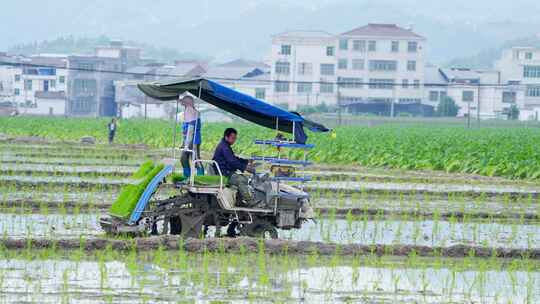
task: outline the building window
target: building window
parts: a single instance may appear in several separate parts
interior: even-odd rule
[[[363,87],[363,79],[361,78],[347,77],[338,77],[338,83],[340,88],[347,88],[354,89],[358,89]]]
[[[339,59],[338,64],[338,69],[342,70],[346,70],[348,67],[348,60],[346,59]]]
[[[299,64],[298,73],[301,75],[311,75],[312,73],[312,64],[310,63],[301,63]]]
[[[540,66],[534,66],[526,65],[528,66],[524,66],[524,78],[540,78]]]
[[[65,76],[59,76],[59,82],[60,84],[64,84],[65,82]]]
[[[290,55],[291,53],[291,45],[281,45],[281,53],[279,54],[284,55]]]
[[[369,41],[368,44],[368,51],[373,52],[375,52],[377,48],[377,44],[376,41]]]
[[[418,48],[418,43],[414,41],[410,41],[409,43],[408,41],[408,52],[415,53],[417,52]]]
[[[353,59],[352,62],[352,69],[355,70],[362,70],[364,69],[365,61],[362,59]]]
[[[289,75],[290,73],[290,64],[289,62],[277,61],[275,67],[275,73],[278,74],[285,75]]]
[[[312,83],[310,82],[299,82],[297,85],[297,92],[300,93],[311,93],[312,91]]]
[[[515,103],[516,101],[516,92],[503,92],[502,95],[502,102],[505,103]]]
[[[389,60],[370,60],[369,63],[369,67],[370,71],[396,71],[397,69],[397,61]]]
[[[473,102],[474,100],[474,91],[463,91],[462,94],[462,101],[465,102]]]
[[[399,52],[399,41],[392,41],[391,47],[391,51],[394,52]]]
[[[362,40],[354,40],[353,43],[353,49],[354,51],[365,52],[366,45],[366,41]]]
[[[311,75],[312,73],[312,64],[310,63],[299,63],[298,68],[298,74],[303,75]]]
[[[334,87],[333,83],[320,83],[320,93],[333,93],[334,91]]]
[[[528,85],[526,91],[526,96],[529,97],[540,97],[540,86],[536,85]]]
[[[399,98],[398,101],[399,103],[406,104],[417,104],[421,103],[421,99],[417,98]]]
[[[437,102],[439,99],[439,92],[437,91],[430,91],[429,94],[429,101],[432,102]]]
[[[288,81],[276,81],[274,84],[274,88],[275,92],[289,92],[289,88],[290,84]]]
[[[52,88],[56,88],[56,80],[49,80],[49,87]]]
[[[326,55],[329,56],[334,56],[335,52],[335,50],[333,46],[327,46],[326,51]]]
[[[78,66],[78,69],[83,70],[91,70],[89,71],[95,70],[94,65],[91,63],[80,63],[76,66]]]
[[[73,85],[76,91],[88,92],[95,92],[96,88],[97,88],[96,81],[95,79],[75,79],[73,83]]]
[[[369,84],[369,88],[372,89],[392,89],[394,84],[394,79],[370,79]]]
[[[334,64],[321,64],[320,67],[320,74],[323,75],[334,75],[335,73],[335,68]]]
[[[265,88],[255,88],[255,98],[260,99],[265,99],[266,97],[266,92]]]
[[[526,52],[525,55],[525,59],[528,60],[532,60],[533,58],[533,53],[531,52]]]
[[[409,87],[409,83],[408,79],[403,79],[402,82],[402,88],[408,89],[407,88]]]
[[[445,99],[447,97],[447,93],[445,91],[441,91],[440,94],[440,99],[441,101]]]
[[[32,80],[24,80],[24,90],[27,91],[31,91],[32,89]]]
[[[15,82],[19,82],[21,79],[21,75],[20,74],[16,74],[14,77]]]
[[[340,50],[348,50],[348,39],[340,39],[339,42],[339,46]]]
[[[20,94],[20,89],[19,88],[15,88],[14,91],[14,95],[19,96]]]
[[[407,70],[410,71],[416,71],[416,61],[408,61],[407,64]]]
[[[413,88],[415,89],[419,89],[420,87],[420,80],[414,80],[413,83]]]

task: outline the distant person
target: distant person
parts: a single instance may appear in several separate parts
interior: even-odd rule
[[[108,136],[109,144],[112,144],[114,140],[115,134],[117,129],[117,125],[115,117],[114,119],[113,117],[111,121],[108,125]]]
[[[183,97],[180,102],[184,107],[182,128],[183,140],[182,148],[184,149],[181,155],[181,162],[183,169],[183,175],[187,177],[191,176],[191,157],[195,160],[200,159],[200,146],[202,141],[201,132],[201,124],[200,114],[194,106],[194,98],[188,95]],[[198,175],[203,175],[204,171],[201,163],[197,163],[196,166]]]

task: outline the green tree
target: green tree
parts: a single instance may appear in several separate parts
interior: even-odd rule
[[[437,108],[437,112],[439,116],[444,117],[453,117],[457,116],[459,109],[459,108],[452,97],[447,96],[440,100],[440,101]]]
[[[519,108],[515,105],[511,105],[507,113],[509,121],[510,120],[517,120],[519,117],[520,112]]]

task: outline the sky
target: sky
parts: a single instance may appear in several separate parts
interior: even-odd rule
[[[254,59],[264,59],[269,50],[271,34],[291,29],[316,29],[339,33],[370,22],[397,23],[403,26],[414,25],[415,31],[428,38],[428,60],[438,62],[476,53],[485,48],[494,47],[508,40],[529,36],[540,32],[540,0],[489,1],[485,0],[456,0],[450,1],[428,0],[301,0],[290,1],[280,0],[204,0],[200,1],[166,0],[143,1],[139,0],[53,0],[47,1],[27,0],[23,1],[5,1],[0,12],[0,18],[4,26],[0,26],[0,50],[5,50],[16,44],[45,40],[70,35],[77,37],[105,35],[116,39],[133,40],[195,53],[223,60],[244,57]]]

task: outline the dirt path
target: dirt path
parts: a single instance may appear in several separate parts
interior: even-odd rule
[[[343,255],[347,256],[354,255],[378,255],[409,256],[414,253],[419,256],[466,257],[473,257],[488,258],[492,257],[521,259],[525,258],[532,259],[540,259],[540,249],[516,249],[480,247],[460,245],[448,247],[435,247],[408,245],[362,245],[350,244],[340,245],[332,243],[305,241],[273,240],[265,240],[263,243],[259,240],[251,238],[195,239],[184,240],[174,236],[163,236],[146,238],[122,239],[95,238],[86,240],[76,239],[63,239],[59,240],[43,239],[1,239],[0,244],[6,249],[39,249],[60,248],[68,250],[83,250],[87,251],[102,250],[109,248],[116,250],[128,250],[135,249],[140,251],[155,250],[161,247],[168,250],[177,250],[181,248],[187,252],[198,253],[207,251],[214,252],[258,252],[262,247],[267,254],[296,254]]]

